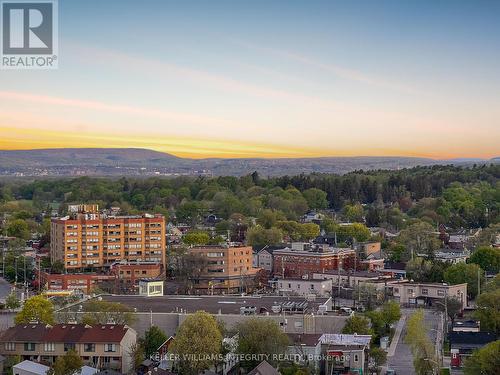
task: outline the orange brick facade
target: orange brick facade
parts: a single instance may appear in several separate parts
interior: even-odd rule
[[[241,291],[251,291],[254,287],[256,277],[260,269],[252,266],[253,255],[252,248],[248,246],[236,247],[205,246],[189,248],[190,254],[197,254],[202,256],[204,260],[204,267],[201,271],[200,275],[194,281],[194,288],[201,292],[228,293],[237,293]]]
[[[275,276],[289,278],[307,276],[311,278],[313,273],[319,273],[331,270],[337,270],[339,267],[339,258],[341,262],[340,268],[345,270],[354,268],[356,257],[355,251],[346,249],[336,252],[320,252],[304,251],[282,250],[277,250],[273,251],[274,261],[273,271]]]
[[[161,215],[126,216],[120,217],[101,217],[96,214],[91,216],[81,215],[74,218],[57,218],[51,220],[51,244],[50,255],[52,261],[62,261],[66,270],[73,270],[103,267],[122,260],[131,261],[143,261],[156,262],[165,266],[166,259],[165,218]]]

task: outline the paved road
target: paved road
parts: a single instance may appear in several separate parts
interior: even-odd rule
[[[406,345],[404,340],[406,333],[406,324],[402,331],[401,335],[393,356],[388,356],[387,363],[388,367],[395,370],[398,375],[414,375],[415,373],[413,366],[413,357],[408,345]],[[428,333],[434,345],[436,338],[437,331],[441,319],[439,314],[435,314],[433,310],[425,310],[425,321],[429,329]],[[402,309],[402,313],[408,318],[415,310],[413,309]]]
[[[6,297],[11,293],[12,285],[6,281],[6,280],[0,277],[0,300],[4,301]]]

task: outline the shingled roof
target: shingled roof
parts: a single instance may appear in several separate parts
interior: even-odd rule
[[[11,327],[4,332],[0,338],[0,342],[53,342],[76,343],[120,343],[129,328],[130,327],[123,325],[109,324],[97,325],[93,326],[81,324],[57,324],[53,326],[42,324],[20,324]]]

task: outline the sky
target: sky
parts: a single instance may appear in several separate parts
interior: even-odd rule
[[[405,1],[293,1],[251,0],[245,1],[59,0],[59,68],[55,70],[0,70],[0,149],[21,149],[75,147],[132,147],[147,148],[193,158],[219,157],[408,156],[439,158],[488,158],[500,156],[500,1],[423,0]]]

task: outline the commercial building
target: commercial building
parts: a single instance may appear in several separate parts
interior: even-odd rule
[[[303,296],[314,295],[324,297],[330,297],[332,294],[332,279],[319,279],[287,278],[285,279],[278,279],[275,283],[277,287],[278,292],[282,295],[294,295]]]
[[[34,361],[50,365],[54,363],[58,356],[62,356],[69,350],[75,350],[85,364],[100,369],[111,369],[126,373],[132,369],[131,346],[136,343],[137,334],[132,328],[122,325],[109,324],[92,326],[81,324],[57,324],[52,326],[44,324],[19,324],[6,330],[0,337],[0,354],[7,357],[18,355],[24,360]]]
[[[273,251],[274,265],[273,267],[274,275],[283,278],[293,277],[292,278],[307,276],[311,278],[314,273],[319,273],[339,269],[351,269],[355,268],[356,256],[355,250],[347,248],[333,248],[328,245],[315,245],[310,248],[301,244],[292,244],[291,248],[278,249]]]
[[[462,304],[462,309],[467,306],[467,283],[453,285],[449,285],[444,283],[426,283],[404,282],[400,282],[391,286],[394,299],[405,305],[416,306],[432,306],[435,301],[442,302],[447,297],[456,297]]]
[[[260,268],[253,268],[253,254],[251,246],[197,246],[189,249],[189,253],[198,257],[200,273],[192,277],[192,282],[195,289],[198,293],[216,294],[225,293],[235,293],[248,292],[252,291],[256,284],[256,278]]]
[[[150,297],[153,296],[162,296],[163,294],[163,290],[164,282],[163,280],[147,279],[141,279],[139,282],[139,295],[144,296]]]
[[[137,293],[139,280],[142,278],[156,278],[160,276],[162,272],[160,263],[142,262],[123,262],[110,265],[109,270],[104,273],[104,271],[85,273],[52,274],[45,272],[41,272],[38,274],[41,278],[41,284],[44,289],[51,291],[65,291],[80,290],[85,294],[90,294],[94,289],[98,288],[108,292],[132,294]]]
[[[128,261],[146,261],[159,263],[164,266],[166,262],[165,218],[161,215],[114,216],[99,212],[98,205],[78,205],[69,207],[69,216],[51,219],[51,246],[50,251],[51,261],[62,261],[66,270],[74,270],[107,267],[112,264],[123,260]]]

